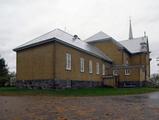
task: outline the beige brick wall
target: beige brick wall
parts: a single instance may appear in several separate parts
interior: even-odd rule
[[[104,63],[106,67],[109,67],[109,64],[98,58],[75,49],[58,43],[57,42],[55,46],[56,48],[56,68],[56,74],[55,78],[59,80],[96,80],[101,81],[102,79],[102,64]],[[66,61],[66,53],[70,53],[72,57],[72,67],[71,71],[65,69]],[[85,69],[84,73],[80,72],[80,59],[81,57],[84,58],[85,62]],[[89,60],[92,60],[93,64],[93,72],[94,73],[90,74],[88,69],[89,64]],[[98,76],[96,73],[96,62],[98,62],[100,67],[100,73]]]
[[[32,48],[27,49],[20,51],[17,52],[17,80],[38,80],[49,79],[53,79],[54,77],[54,73],[53,75],[54,69],[53,70],[54,66],[54,44],[52,43],[48,44],[45,44]]]
[[[17,80],[43,80],[48,79],[67,80],[96,80],[101,81],[102,79],[102,63],[103,65],[104,63],[108,70],[106,72],[107,74],[110,67],[110,64],[103,60],[94,56],[88,54],[84,52],[82,52],[78,50],[64,45],[56,42],[54,43],[50,43],[27,49],[20,51],[17,52]],[[67,70],[66,69],[66,53],[70,53],[72,57],[72,67],[71,71]],[[81,56],[85,61],[84,66],[85,64],[85,69],[84,73],[80,72],[80,60]],[[88,64],[89,60],[92,60],[93,64],[93,73],[91,74],[89,73],[88,68]],[[96,74],[96,64],[98,61],[100,68],[100,74]]]

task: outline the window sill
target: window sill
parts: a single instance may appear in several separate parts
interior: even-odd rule
[[[131,74],[125,74],[125,76],[129,76]]]
[[[118,76],[118,74],[113,74],[113,76]]]
[[[64,69],[67,71],[71,71],[71,69]]]

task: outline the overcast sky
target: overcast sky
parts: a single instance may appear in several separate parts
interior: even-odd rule
[[[16,62],[16,58],[15,54],[12,49],[23,43],[41,35],[56,28],[64,29],[68,32],[72,34],[76,34],[83,40],[96,33],[102,30],[104,32],[113,37],[118,41],[128,39],[129,21],[129,15],[132,19],[132,25],[134,37],[138,37],[143,36],[143,33],[145,30],[149,38],[150,49],[152,53],[151,54],[152,59],[151,64],[151,73],[156,73],[159,69],[156,65],[156,57],[159,56],[159,32],[156,31],[159,27],[159,0],[0,0],[0,55],[5,58],[9,67],[11,71],[15,71]]]

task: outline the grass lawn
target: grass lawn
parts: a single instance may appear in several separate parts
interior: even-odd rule
[[[15,87],[0,87],[0,95],[8,96],[11,95],[42,95],[60,96],[101,96],[118,95],[126,95],[139,94],[151,92],[159,91],[159,88],[150,88],[146,87],[138,88],[89,88],[73,89],[64,89],[62,90],[48,89],[43,90],[39,89],[19,89]]]

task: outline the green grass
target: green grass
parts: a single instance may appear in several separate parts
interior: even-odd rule
[[[39,89],[19,89],[15,87],[0,87],[0,95],[6,95],[4,96],[15,95],[17,96],[22,95],[43,95],[60,96],[102,96],[119,95],[124,95],[141,94],[151,92],[159,91],[159,88],[150,88],[146,87],[138,88],[90,88],[74,89],[60,89],[62,90],[48,89],[43,90]]]

